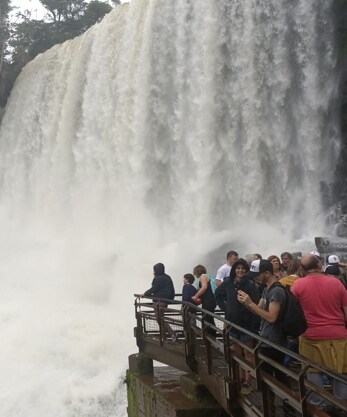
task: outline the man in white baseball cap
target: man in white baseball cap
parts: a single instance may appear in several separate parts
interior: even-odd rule
[[[265,288],[258,304],[254,303],[248,294],[240,290],[237,294],[238,301],[243,304],[254,314],[261,318],[261,323],[259,335],[265,339],[282,346],[286,346],[286,338],[281,328],[281,324],[278,319],[282,313],[286,300],[286,295],[284,289],[279,286],[273,285],[278,282],[278,278],[274,275],[273,266],[271,262],[267,260],[254,260],[251,264],[250,271],[255,279],[259,284],[264,284]],[[260,348],[262,353],[276,362],[283,364],[284,358],[284,354],[278,350],[266,345]],[[287,383],[287,378],[284,373],[266,362],[262,364],[262,369],[271,375],[275,375],[276,379],[285,384]]]
[[[339,264],[340,264],[340,260],[339,256],[335,255],[328,255],[326,259],[326,263],[330,265]]]

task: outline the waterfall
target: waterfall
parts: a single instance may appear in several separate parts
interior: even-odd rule
[[[0,330],[6,345],[2,346],[0,359],[3,399],[0,403],[0,414],[9,417],[25,417],[30,410],[38,417],[87,417],[126,416],[123,378],[128,354],[136,351],[132,330],[135,325],[132,294],[150,288],[153,263],[164,262],[180,293],[181,277],[197,263],[206,263],[208,254],[227,242],[242,255],[254,251],[267,255],[285,250],[300,250],[317,235],[326,232],[320,184],[332,182],[339,146],[338,130],[331,109],[336,96],[336,63],[331,0],[135,0],[115,8],[104,20],[81,36],[40,54],[22,70],[9,101],[0,131],[0,185],[1,263]],[[216,262],[223,262],[225,253]]]

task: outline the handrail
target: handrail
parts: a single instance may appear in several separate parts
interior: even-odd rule
[[[275,400],[270,399],[276,397],[291,409],[303,416],[318,414],[324,417],[324,412],[317,409],[306,401],[311,393],[318,394],[334,405],[339,410],[347,413],[347,401],[338,400],[328,391],[314,384],[307,379],[307,372],[311,369],[325,374],[331,379],[347,384],[347,378],[281,346],[275,344],[227,320],[219,314],[209,312],[191,303],[174,300],[161,299],[135,294],[135,313],[137,321],[136,335],[139,348],[152,358],[183,369],[183,363],[193,372],[198,373],[205,385],[225,409],[228,413],[233,414],[235,407],[241,407],[247,413],[251,413],[251,408],[258,407],[257,414],[266,417],[272,415],[271,408],[275,406]],[[259,351],[262,346],[271,347],[287,355],[300,364],[298,369],[289,369],[267,357]],[[253,378],[255,392],[261,397],[260,405],[253,404],[251,400],[241,392],[239,373],[241,369],[249,372]],[[288,387],[275,380],[263,371],[262,366],[265,362],[285,373],[294,385]],[[252,337],[256,344],[253,348],[229,336],[230,329],[237,329]],[[254,356],[255,366],[231,351],[232,343],[237,343]],[[157,324],[153,308],[153,303],[148,300],[160,300],[168,305],[164,315]],[[184,337],[177,342],[168,339],[165,335],[164,325],[165,323],[179,330]],[[206,320],[207,316],[213,317],[216,322],[215,326]]]

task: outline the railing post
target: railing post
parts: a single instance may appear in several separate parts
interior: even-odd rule
[[[267,384],[263,381],[261,367],[263,360],[259,358],[259,350],[262,342],[258,342],[258,343],[254,350],[255,363],[256,369],[255,368],[256,380],[256,385],[257,389],[261,392],[263,411],[263,416],[271,416],[271,393],[269,388]]]
[[[185,349],[186,363],[194,373],[196,370],[196,361],[194,355],[194,345],[195,335],[191,327],[190,312],[189,304],[184,304],[181,311],[182,317],[183,327],[185,338]]]
[[[142,344],[143,336],[142,338],[143,333],[143,329],[145,325],[142,321],[143,319],[139,311],[140,309],[141,304],[139,302],[139,297],[137,297],[134,304],[135,308],[136,326],[134,329],[134,335],[136,338],[136,343],[139,348],[140,352],[142,348]]]

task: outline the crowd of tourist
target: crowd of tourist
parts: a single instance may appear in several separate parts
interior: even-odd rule
[[[182,301],[198,305],[207,311],[214,312],[217,305],[224,312],[227,320],[277,345],[296,351],[326,368],[346,376],[347,370],[347,265],[341,262],[338,256],[333,254],[323,258],[316,250],[297,259],[289,252],[282,253],[280,257],[272,255],[265,259],[259,254],[249,254],[240,259],[236,251],[227,252],[226,262],[218,270],[215,277],[207,274],[206,267],[197,264],[192,273],[185,274],[183,280]],[[283,333],[280,319],[287,303],[285,287],[290,289],[298,301],[306,317],[307,329],[298,339],[291,338]],[[171,278],[165,274],[164,264],[156,264],[154,268],[154,277],[151,288],[141,295],[162,298],[170,300],[174,298],[173,284]],[[260,348],[264,355],[285,366],[290,366],[291,357],[286,357],[282,351],[265,344]],[[347,384],[333,379],[332,384],[333,393],[338,399],[347,400]],[[233,340],[238,340],[249,346],[253,346],[254,341],[250,335],[233,328],[230,334]],[[331,406],[321,396],[312,393],[308,400],[318,407],[326,410]],[[287,383],[286,374],[265,363],[263,369],[274,376],[283,383]],[[324,386],[323,376],[312,368],[308,373],[308,379],[318,386]],[[247,349],[242,349],[238,343],[234,343],[233,348],[238,355],[242,355],[251,363],[253,359]],[[158,321],[168,303],[153,300]],[[244,387],[250,387],[250,375],[243,371],[239,378]],[[168,324],[165,330],[175,342],[177,335]],[[214,324],[213,316],[207,316],[206,321]]]

